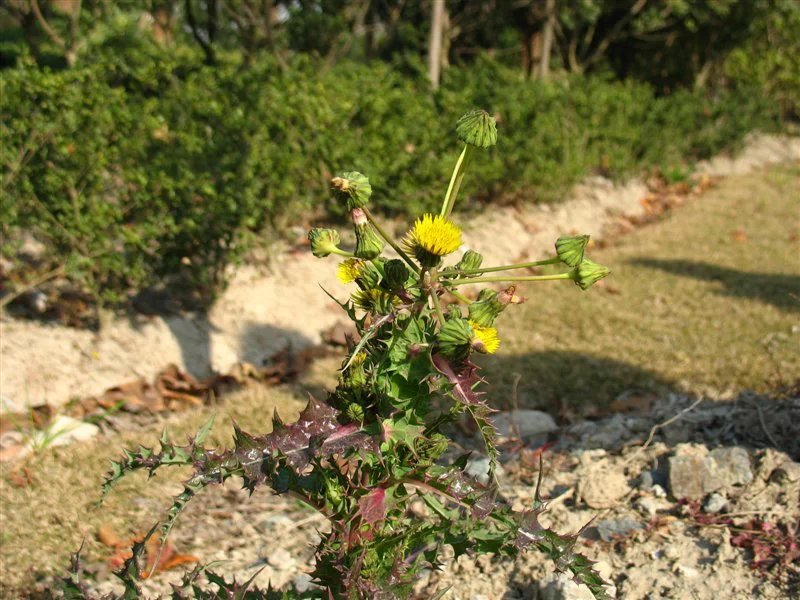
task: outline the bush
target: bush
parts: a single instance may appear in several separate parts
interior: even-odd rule
[[[658,98],[647,84],[594,77],[564,77],[548,83],[527,80],[516,71],[484,57],[468,70],[451,68],[441,89],[432,94],[423,78],[388,64],[344,62],[330,69],[307,57],[297,56],[286,69],[265,56],[246,69],[230,64],[206,67],[190,52],[168,54],[137,46],[133,62],[111,37],[91,64],[59,73],[36,68],[27,62],[4,72],[0,108],[7,117],[0,130],[5,171],[2,216],[5,254],[12,254],[13,230],[33,231],[50,248],[53,258],[95,295],[116,303],[132,292],[182,273],[188,276],[189,288],[207,303],[224,282],[225,266],[241,257],[258,234],[277,228],[289,218],[324,207],[330,221],[343,217],[341,206],[323,200],[337,168],[360,170],[373,178],[375,208],[386,214],[407,215],[431,210],[442,200],[426,190],[446,183],[453,154],[443,143],[448,128],[468,106],[485,106],[498,115],[505,136],[499,152],[491,152],[465,182],[465,191],[488,200],[510,194],[545,201],[557,200],[576,181],[594,171],[618,178],[645,167],[702,158],[736,142],[750,129],[769,125],[774,117],[759,95],[743,90],[707,95],[684,91]]]

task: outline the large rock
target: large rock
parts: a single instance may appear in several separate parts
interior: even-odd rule
[[[738,447],[720,448],[709,451],[705,446],[692,444],[681,444],[676,448],[675,455],[669,458],[669,485],[672,496],[677,499],[683,498],[700,499],[713,492],[730,490],[735,487],[748,484],[754,479],[749,456],[746,450]]]
[[[553,418],[548,414],[542,411],[527,409],[519,409],[500,413],[494,416],[492,420],[500,435],[507,438],[518,437],[524,441],[530,441],[536,438],[544,437],[549,433],[557,430],[558,426]]]

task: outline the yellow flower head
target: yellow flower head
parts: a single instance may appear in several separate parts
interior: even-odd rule
[[[441,257],[455,252],[462,245],[460,228],[446,218],[440,215],[426,214],[417,220],[404,239],[404,245],[409,252],[413,253],[422,265],[426,267],[432,267],[437,265]]]
[[[363,263],[361,260],[353,258],[349,258],[339,264],[337,268],[337,277],[339,281],[345,284],[354,282],[359,275],[363,267]]]
[[[470,343],[477,352],[492,354],[496,352],[499,347],[500,343],[496,328],[480,326],[475,322],[471,320],[469,322],[473,333]]]

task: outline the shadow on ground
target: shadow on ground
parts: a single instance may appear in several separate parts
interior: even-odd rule
[[[674,385],[653,372],[635,365],[609,358],[580,353],[560,351],[546,351],[509,356],[503,355],[480,357],[477,361],[489,383],[488,390],[490,405],[501,410],[515,407],[544,409],[554,415],[572,418],[607,414],[615,401],[635,396],[644,397],[663,395],[674,389]]]
[[[754,299],[787,311],[800,312],[800,275],[757,273],[741,271],[707,263],[684,260],[668,260],[649,258],[639,258],[631,261],[632,264],[657,269],[674,274],[722,284],[719,293],[736,298]]]

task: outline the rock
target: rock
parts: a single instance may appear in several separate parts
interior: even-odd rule
[[[554,573],[544,578],[539,585],[539,594],[538,598],[541,600],[594,600],[594,596],[587,586],[578,584],[573,581],[571,577],[563,573]]]
[[[769,480],[780,484],[793,483],[800,480],[800,463],[789,460],[787,460],[774,469],[770,475]]]
[[[313,581],[313,579],[311,575],[307,573],[301,573],[292,580],[292,584],[296,590],[298,592],[302,594],[314,588],[318,587]]]
[[[645,471],[640,474],[638,479],[637,484],[639,488],[645,491],[650,491],[654,484],[653,474],[649,471]]]
[[[703,510],[707,513],[714,514],[722,512],[727,506],[729,501],[724,496],[718,493],[711,493],[709,496],[703,506]]]
[[[748,452],[742,448],[737,447],[716,449],[709,452],[705,446],[690,444],[681,444],[676,448],[675,455],[669,458],[669,483],[670,491],[675,499],[686,498],[699,499],[712,492],[729,490],[734,487],[750,483],[754,479]]]
[[[36,449],[40,449],[53,446],[60,446],[69,444],[76,441],[86,441],[98,435],[100,431],[96,425],[84,422],[65,415],[58,415],[47,428],[41,431],[37,431],[32,438],[30,444],[31,448]]]
[[[483,484],[489,484],[489,474],[490,460],[487,456],[479,455],[474,455],[469,458],[465,467],[464,472],[474,478],[479,482]],[[503,473],[501,465],[497,464],[495,471],[496,475],[499,476]]]
[[[658,508],[658,503],[654,498],[647,496],[643,496],[636,501],[634,506],[640,513],[649,518],[653,517],[657,514]]]
[[[287,571],[294,567],[296,561],[290,552],[282,548],[278,548],[269,552],[268,556],[266,557],[269,564],[279,570]]]
[[[650,490],[653,495],[657,498],[666,498],[667,494],[665,490],[662,486],[658,484],[654,484]]]
[[[614,415],[613,417],[604,420],[598,423],[598,428],[586,438],[585,442],[586,446],[592,448],[619,449],[631,436],[631,432],[626,426],[626,419],[621,415]]]
[[[600,463],[594,470],[589,471],[588,475],[579,480],[577,488],[580,496],[590,508],[611,508],[630,491],[630,487],[624,474],[619,470],[615,470],[607,464]]]
[[[536,438],[544,438],[549,433],[558,430],[556,422],[550,415],[542,411],[526,409],[521,409],[500,413],[493,417],[493,422],[501,437],[509,438],[518,437],[524,441],[529,442]]]
[[[616,538],[623,538],[628,536],[637,530],[643,528],[642,524],[631,517],[627,516],[615,519],[608,519],[600,522],[597,526],[597,530],[599,535],[602,540],[608,542],[612,541]]]

